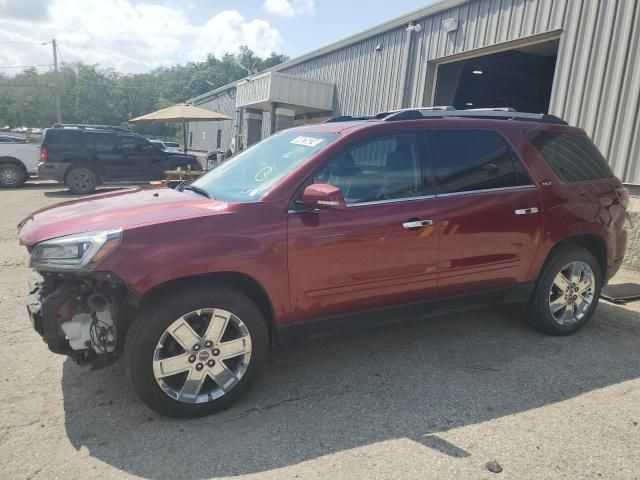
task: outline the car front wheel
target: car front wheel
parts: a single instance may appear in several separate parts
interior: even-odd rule
[[[587,250],[580,247],[569,247],[553,255],[546,264],[541,273],[529,304],[529,321],[536,328],[546,333],[554,335],[566,335],[574,333],[587,324],[594,312],[597,306],[603,279],[602,268],[595,256]]]
[[[142,311],[128,333],[125,344],[125,357],[127,372],[135,390],[146,405],[164,415],[175,417],[197,417],[210,414],[230,406],[245,392],[265,361],[268,350],[268,333],[263,315],[250,298],[240,291],[222,286],[203,286],[190,290],[183,290],[168,300]]]

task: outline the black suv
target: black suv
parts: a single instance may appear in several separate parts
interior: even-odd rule
[[[98,184],[104,181],[140,181],[159,180],[164,178],[164,171],[180,168],[184,169],[201,170],[202,168],[196,157],[192,155],[165,152],[153,145],[150,141],[123,128],[91,125],[57,125],[44,131],[42,141],[40,162],[38,166],[38,177],[52,179],[65,184],[75,194],[85,194],[93,192]]]

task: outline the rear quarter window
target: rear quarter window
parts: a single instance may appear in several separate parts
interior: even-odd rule
[[[49,148],[67,148],[78,149],[82,147],[82,141],[83,139],[82,132],[75,130],[68,129],[66,130],[47,130],[43,142],[43,144]]]
[[[613,177],[614,175],[603,156],[585,133],[581,132],[559,132],[541,131],[532,133],[530,138],[531,142],[562,182],[572,182],[585,181]]]

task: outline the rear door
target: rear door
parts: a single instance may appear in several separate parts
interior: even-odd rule
[[[346,148],[316,173],[311,181],[329,183],[340,188],[347,203],[347,210],[324,210],[313,212],[292,209],[288,216],[288,259],[292,313],[295,321],[430,299],[434,296],[437,278],[438,236],[436,230],[438,211],[433,193],[423,182],[423,147],[420,134],[409,132],[373,138]],[[421,221],[423,226],[414,226]]]
[[[542,207],[540,193],[520,159],[501,135],[491,130],[434,129],[427,131],[427,144],[434,161],[437,195],[440,212],[440,227],[441,243],[439,265],[438,296],[447,296],[510,286],[525,281],[542,237]]]
[[[87,131],[84,135],[85,149],[87,153],[91,156],[107,178],[121,178],[128,173],[123,155],[115,134],[108,132],[91,132]]]

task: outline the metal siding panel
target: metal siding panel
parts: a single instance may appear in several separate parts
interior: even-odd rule
[[[629,44],[626,53],[626,68],[625,73],[619,85],[618,95],[619,99],[619,111],[612,128],[612,135],[613,139],[610,156],[615,166],[614,170],[624,181],[632,183],[640,183],[638,175],[638,164],[640,160],[637,155],[633,156],[633,151],[637,149],[637,144],[640,135],[638,131],[640,127],[638,118],[640,106],[640,63],[638,59],[638,51],[640,51],[640,7],[636,2],[634,20],[631,27]]]
[[[584,90],[596,95],[583,95],[581,99],[582,102],[580,116],[580,123],[590,136],[594,136],[599,104],[598,97],[601,97],[602,86],[606,73],[606,68],[610,53],[609,49],[603,48],[593,48],[593,46],[600,45],[609,45],[611,40],[615,16],[618,6],[618,0],[608,0],[610,1],[601,2],[595,31],[593,37],[591,52]]]
[[[564,112],[565,118],[569,123],[576,124],[581,124],[581,105],[580,96],[576,97],[575,93],[585,91],[585,82],[589,71],[590,63],[590,57],[592,50],[597,16],[601,2],[598,0],[593,1],[589,0],[583,0],[583,4],[577,30],[577,34],[574,53],[574,59],[571,71],[571,76],[568,86],[567,102],[565,104]]]
[[[593,136],[596,143],[611,165],[616,173],[624,171],[624,167],[620,167],[620,160],[611,155],[611,147],[619,113],[620,93],[620,87],[623,83],[627,65],[627,57],[618,53],[628,51],[630,35],[633,27],[633,18],[634,4],[626,0],[620,2],[620,8],[616,16],[614,27],[614,33],[611,44],[606,47],[613,53],[606,68],[606,74],[601,92],[575,92],[576,95],[595,95],[594,99],[600,96],[601,107],[599,111]]]

